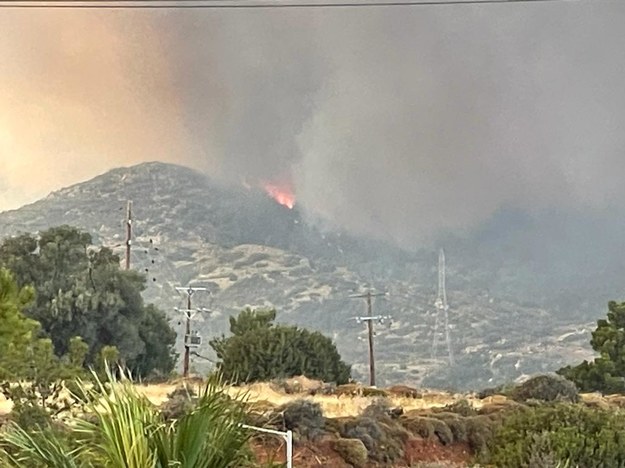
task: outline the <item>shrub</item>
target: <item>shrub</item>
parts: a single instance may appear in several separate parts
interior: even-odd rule
[[[419,436],[423,438],[430,438],[434,433],[433,418],[426,417],[420,416],[402,416],[399,421],[402,426],[414,434]]]
[[[442,411],[450,413],[454,413],[458,414],[462,416],[473,416],[477,414],[477,412],[469,402],[465,399],[462,399],[447,405],[442,408]]]
[[[25,405],[18,408],[14,408],[10,414],[10,419],[21,427],[27,430],[46,428],[52,423],[50,415],[43,407],[35,405]]]
[[[285,428],[296,432],[307,439],[313,439],[322,433],[325,423],[320,404],[306,400],[300,399],[283,405],[280,409],[283,415],[284,423]]]
[[[498,403],[494,403],[483,405],[477,412],[477,414],[482,415],[499,415],[507,411],[518,409],[524,405],[513,400],[508,400],[503,402]]]
[[[275,379],[272,383],[273,387],[287,394],[307,393],[313,395],[320,391],[324,388],[324,383],[318,380],[309,379],[304,376],[295,376],[290,378]]]
[[[390,426],[381,423],[370,417],[358,417],[345,420],[341,428],[341,436],[347,438],[355,438],[361,440],[367,449],[369,457],[376,462],[385,463],[390,463],[403,456],[403,446],[402,441],[398,439],[397,434]]]
[[[432,415],[437,419],[443,421],[451,431],[453,435],[453,442],[467,442],[467,426],[465,418],[461,417],[456,414],[450,413],[439,413]]]
[[[467,441],[475,454],[482,454],[487,452],[488,446],[493,436],[493,432],[496,424],[492,420],[485,416],[473,416],[465,419],[467,435]]]
[[[389,397],[389,394],[385,390],[373,387],[363,387],[362,390],[362,395],[366,397],[385,397],[383,398]]]
[[[440,442],[445,445],[452,443],[454,439],[452,431],[447,424],[443,420],[432,417],[419,416],[415,417],[409,416],[400,418],[400,422],[402,426],[414,434],[424,438],[428,438],[437,437]]]
[[[276,314],[275,310],[264,310],[254,311],[247,308],[236,317],[230,317],[230,330],[233,336],[216,338],[210,341],[210,345],[215,351],[219,360],[216,367],[228,381],[236,384],[285,378],[303,375],[311,379],[340,384],[346,383],[350,380],[351,367],[343,362],[332,340],[318,332],[313,332],[299,327],[273,324]]]
[[[272,412],[276,411],[277,407],[275,404],[267,400],[257,400],[259,401],[251,402],[248,404],[250,411],[258,413],[265,413]]]
[[[453,419],[445,420],[445,422],[451,431],[455,442],[463,443],[468,441],[467,425],[465,420],[462,418]]]
[[[382,419],[386,418],[393,417],[397,409],[391,407],[391,403],[388,399],[384,398],[377,398],[367,406],[362,412],[362,416],[366,417],[370,417],[376,419]]]
[[[579,395],[577,389],[573,383],[563,377],[556,375],[540,375],[531,378],[512,390],[511,396],[514,400],[524,402],[532,399],[549,402],[558,401],[566,401],[576,403],[579,399]]]
[[[407,398],[422,398],[422,394],[416,389],[408,386],[402,385],[396,385],[388,388],[387,391],[388,393],[395,396]]]
[[[531,460],[543,459],[557,463],[569,463],[573,466],[582,466],[588,468],[610,466],[625,466],[625,419],[622,411],[592,409],[580,404],[560,404],[520,409],[507,416],[495,433],[489,444],[490,456],[486,460],[496,466],[516,467],[529,466]]]
[[[325,420],[325,424],[324,428],[327,433],[339,436],[342,431],[344,425],[344,421],[352,418],[341,417],[343,418],[328,418]]]
[[[259,400],[261,401],[251,402],[247,404],[248,410],[246,420],[248,424],[256,426],[269,427],[277,429],[281,429],[283,426],[283,416],[280,414],[276,405],[266,400]]]
[[[554,454],[548,435],[544,432],[537,434],[533,434],[529,450],[529,459],[528,464],[533,467],[550,468],[561,468],[562,464],[558,461],[558,457]]]
[[[499,395],[508,395],[514,387],[507,384],[503,384],[505,385],[500,385],[496,387],[483,389],[477,393],[477,399],[483,399],[494,396]]]
[[[349,383],[345,384],[341,384],[336,387],[336,395],[341,396],[362,396],[363,392],[363,388],[361,385],[353,383]]]
[[[395,420],[390,419],[386,418],[388,419],[378,422],[386,435],[394,441],[400,441],[403,443],[405,443],[413,437],[411,433]]]
[[[11,400],[13,404],[9,419],[18,424],[23,428],[28,430],[48,427],[59,414],[69,409],[69,402],[60,397],[64,387],[62,382],[52,382],[43,380],[32,384],[20,383],[15,384],[5,381],[0,384],[1,390],[6,399]]]
[[[193,390],[185,386],[180,386],[166,396],[169,398],[161,405],[160,409],[161,413],[166,420],[180,419],[191,411],[196,406],[196,395]]]
[[[334,441],[334,450],[349,464],[356,468],[362,468],[367,464],[368,452],[363,442],[359,439],[348,439],[342,438]]]
[[[433,419],[433,428],[434,434],[443,445],[447,445],[453,442],[454,438],[451,430],[448,425],[443,420]]]

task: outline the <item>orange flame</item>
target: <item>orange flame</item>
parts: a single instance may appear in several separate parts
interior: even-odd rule
[[[284,206],[290,209],[294,208],[295,202],[295,196],[293,192],[290,187],[284,186],[280,186],[276,184],[269,183],[265,183],[263,187],[267,194],[272,197],[275,201]]]

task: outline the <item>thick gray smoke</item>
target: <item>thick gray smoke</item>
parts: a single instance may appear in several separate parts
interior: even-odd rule
[[[68,42],[53,43],[64,51],[74,47],[98,71],[97,51],[111,61],[103,78],[93,72],[85,79],[66,80],[67,69],[55,70],[54,65],[8,68],[22,82],[52,76],[76,102],[105,120],[107,132],[127,111],[119,101],[132,100],[132,118],[123,118],[123,137],[133,143],[126,161],[161,159],[191,164],[224,178],[254,184],[270,182],[293,187],[300,207],[314,218],[325,218],[344,228],[392,239],[406,246],[444,230],[462,231],[476,226],[504,206],[530,211],[621,208],[624,204],[625,88],[622,82],[625,75],[625,3],[608,1],[537,4],[403,8],[266,11],[212,11],[121,14],[102,18],[72,15],[45,26],[69,34]],[[71,147],[53,146],[56,155],[79,154],[87,167],[95,159],[118,165],[124,154],[108,146],[101,132],[89,125]],[[28,55],[37,51],[45,37],[34,31],[21,42],[16,31],[0,48]],[[31,145],[37,136],[30,121],[20,135],[33,161],[48,157],[45,145]],[[83,27],[86,43],[66,30],[88,21],[98,23],[100,36]],[[68,129],[58,125],[49,131],[60,140]],[[10,23],[25,29],[32,20],[22,17]],[[25,95],[49,96],[43,89],[25,89]],[[6,156],[0,124],[0,150],[3,160]],[[103,35],[114,48],[100,46]],[[10,149],[21,149],[13,139]],[[9,118],[0,111],[0,123]]]

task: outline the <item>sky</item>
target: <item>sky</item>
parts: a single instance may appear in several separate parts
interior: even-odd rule
[[[89,179],[111,168],[156,160],[192,166],[217,179],[254,185],[274,184],[292,188],[300,208],[313,220],[322,219],[351,231],[383,237],[407,246],[447,231],[462,232],[478,227],[504,207],[535,213],[553,210],[622,211],[625,207],[625,85],[625,3],[619,0],[579,1],[534,4],[382,8],[374,9],[139,11],[0,10],[0,210],[18,207],[61,187]]]

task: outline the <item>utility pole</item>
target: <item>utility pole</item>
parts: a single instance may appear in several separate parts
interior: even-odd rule
[[[183,377],[186,378],[189,376],[190,352],[190,348],[199,346],[201,343],[201,339],[198,335],[192,336],[191,331],[191,321],[197,312],[208,312],[208,309],[192,309],[192,296],[198,291],[207,291],[207,288],[201,287],[193,287],[190,286],[186,287],[176,287],[176,290],[187,294],[187,308],[183,309],[175,308],[176,311],[183,312],[186,318],[184,342],[184,347],[185,349],[183,361]]]
[[[386,296],[386,293],[373,293],[370,289],[366,293],[350,296],[350,298],[362,298],[366,299],[367,309],[367,316],[360,316],[355,318],[358,323],[366,322],[367,326],[368,336],[369,363],[370,387],[376,387],[375,368],[374,345],[374,322],[381,323],[391,318],[390,316],[372,315],[372,297]]]
[[[130,268],[131,246],[132,242],[132,201],[129,200],[127,203],[126,230],[126,244],[125,265],[125,269],[129,270]]]

